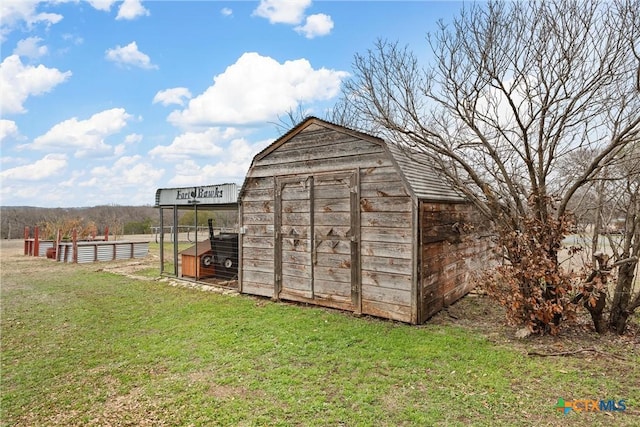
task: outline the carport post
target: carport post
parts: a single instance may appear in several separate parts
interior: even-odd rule
[[[195,235],[194,233],[195,243],[195,273],[195,281],[199,281],[199,270],[200,264],[199,266],[198,249],[198,209],[197,211],[198,202],[196,199],[197,189],[194,189],[194,199],[193,201],[194,209]]]
[[[178,220],[177,205],[173,205],[173,238],[174,260],[174,276],[178,278],[178,237],[177,228]]]
[[[160,257],[160,274],[162,275],[164,272],[164,230],[163,213],[163,209],[161,206],[159,210],[160,212],[160,237],[159,241]]]

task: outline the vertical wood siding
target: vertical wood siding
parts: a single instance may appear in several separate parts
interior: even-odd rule
[[[492,261],[491,239],[475,216],[472,206],[468,204],[432,203],[422,202],[420,206],[421,212],[421,251],[420,270],[421,322],[425,321],[434,314],[456,301],[469,292],[473,286],[473,278]]]
[[[242,241],[242,292],[281,298],[340,308],[407,322],[411,321],[411,286],[413,278],[412,245],[414,237],[412,219],[412,199],[387,152],[381,144],[320,126],[310,126],[254,162],[241,195],[243,236]],[[310,191],[304,199],[292,196],[303,193],[304,181]],[[274,267],[281,262],[282,278],[275,277]],[[276,289],[278,280],[282,286],[281,290]],[[275,237],[279,227],[281,236]]]
[[[249,178],[245,186],[244,199],[242,203],[242,224],[244,231],[242,238],[242,281],[241,285],[242,292],[264,296],[272,296],[274,292],[274,273],[273,269],[274,263],[274,197],[275,193],[273,179],[269,177],[259,177],[257,178]]]

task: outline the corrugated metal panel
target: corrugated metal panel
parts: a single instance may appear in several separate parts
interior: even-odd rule
[[[54,242],[52,241],[40,241],[39,244],[39,251],[38,256],[41,257],[46,257],[46,253],[47,249],[55,247],[54,246]]]
[[[58,246],[57,253],[57,261],[64,262],[69,262],[66,257],[69,257],[70,249],[70,244],[62,243],[61,242]]]
[[[64,244],[63,247],[63,257],[60,259],[65,262],[73,262],[73,248],[71,244],[70,243],[68,244]]]
[[[108,242],[98,241],[96,242],[79,242],[77,245],[77,259],[78,263],[86,263],[98,261],[102,262],[107,261],[128,259],[135,258],[145,258],[148,254],[149,246],[149,242],[127,242],[123,241],[117,242]],[[58,250],[58,261],[72,263],[73,261],[73,243],[60,243]]]
[[[145,258],[148,254],[149,249],[149,245],[148,242],[136,242],[138,243],[134,243],[134,258]]]
[[[432,163],[426,155],[416,152],[409,152],[391,143],[387,143],[388,148],[405,178],[418,198],[432,200],[451,201],[462,202],[466,200],[463,194],[457,191],[447,184],[443,177],[439,176],[437,172],[430,164]]]
[[[97,246],[97,261],[109,261],[113,260],[113,254],[114,248],[112,243],[108,243],[110,244],[96,244]]]
[[[120,243],[115,245],[115,259],[121,260],[122,259],[128,259],[133,258],[132,255],[132,249],[133,243]]]
[[[95,247],[92,245],[80,245],[80,243],[77,247],[77,263],[87,263],[94,262],[95,258]]]

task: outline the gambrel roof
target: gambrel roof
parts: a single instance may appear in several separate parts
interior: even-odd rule
[[[430,166],[432,162],[425,154],[399,147],[395,144],[369,134],[361,132],[314,117],[308,117],[259,153],[254,157],[250,170],[257,161],[264,158],[301,132],[311,129],[326,128],[377,144],[383,147],[393,161],[397,170],[405,182],[410,193],[419,199],[433,201],[466,202],[464,195],[447,184],[445,178],[440,176],[434,167]],[[248,173],[238,197],[241,198],[248,179]]]
[[[466,201],[464,195],[447,184],[445,178],[440,175],[433,166],[429,166],[433,163],[425,154],[399,147],[395,144],[391,143],[386,143],[386,147],[394,159],[401,173],[410,186],[415,195],[420,199],[434,201],[443,201],[462,202]]]

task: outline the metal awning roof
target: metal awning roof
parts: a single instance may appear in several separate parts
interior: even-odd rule
[[[200,208],[206,207],[237,208],[238,204],[238,189],[236,183],[221,184],[175,188],[164,188],[156,190],[155,203],[155,207],[167,207],[188,208],[196,205]]]

